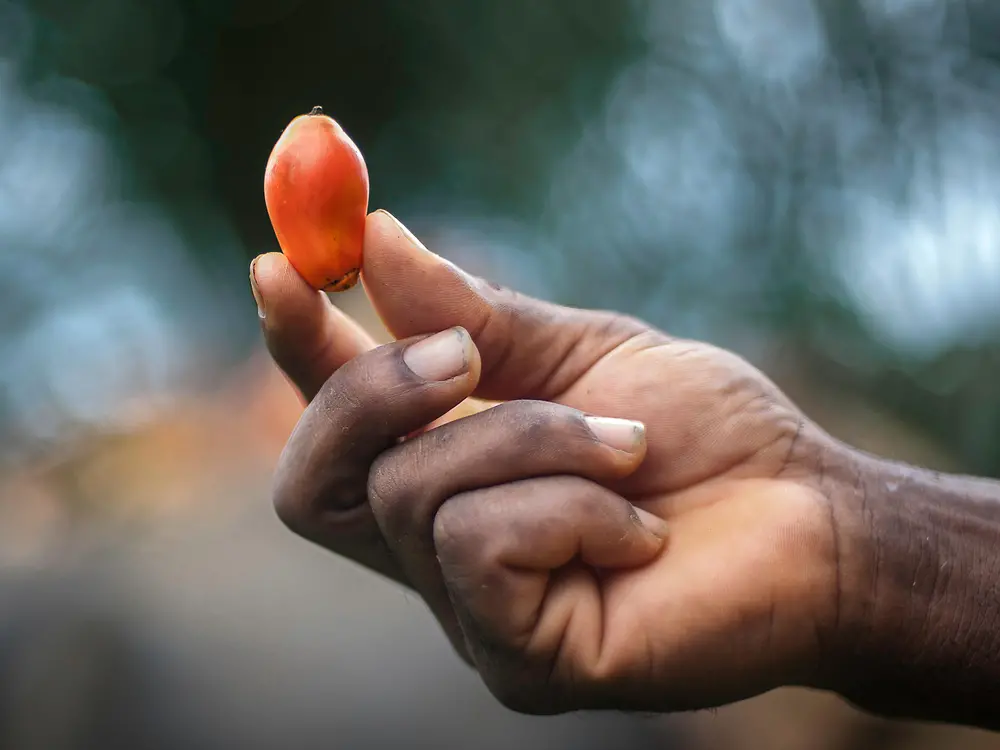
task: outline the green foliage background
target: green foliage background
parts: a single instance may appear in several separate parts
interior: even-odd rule
[[[972,472],[1000,471],[1000,392],[994,384],[1000,315],[1000,149],[995,128],[1000,108],[1000,8],[990,2],[918,0],[606,0],[471,2],[464,0],[0,0],[0,437],[12,459],[78,430],[142,417],[142,410],[209,382],[257,344],[257,331],[245,273],[251,256],[275,247],[261,197],[261,174],[271,145],[290,118],[320,103],[346,127],[367,156],[374,206],[386,207],[419,230],[461,231],[498,280],[568,303],[630,311],[681,335],[705,337],[761,360],[776,347],[792,351],[809,373],[883,405],[952,449]]]

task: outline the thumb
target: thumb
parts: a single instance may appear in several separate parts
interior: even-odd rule
[[[390,213],[380,209],[367,217],[362,280],[373,305],[387,328],[398,339],[460,326],[469,331],[482,357],[482,375],[476,395],[485,399],[506,400],[517,398],[552,399],[561,394],[606,354],[631,338],[649,329],[643,324],[628,317],[610,313],[569,308],[537,300],[475,277],[428,250]]]

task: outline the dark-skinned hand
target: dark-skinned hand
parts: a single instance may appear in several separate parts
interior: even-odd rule
[[[279,253],[258,257],[251,270],[267,345],[276,361],[309,403],[283,454],[276,477],[275,500],[279,516],[297,534],[413,588],[427,603],[457,648],[505,705],[535,714],[596,707],[663,711],[717,706],[785,684],[808,684],[815,676],[837,604],[836,541],[829,507],[811,462],[822,436],[766,377],[737,356],[713,347],[672,337],[628,316],[560,307],[485,283],[427,250],[389,214],[380,211],[368,216],[362,280],[374,307],[397,342],[378,347],[359,326],[301,280]]]

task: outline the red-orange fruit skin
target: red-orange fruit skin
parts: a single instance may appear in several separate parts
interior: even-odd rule
[[[266,207],[281,250],[295,270],[315,289],[333,292],[345,291],[357,283],[362,264],[363,240],[369,197],[369,177],[362,153],[336,121],[326,115],[315,112],[295,118],[287,127],[273,148],[265,170],[264,191]]]

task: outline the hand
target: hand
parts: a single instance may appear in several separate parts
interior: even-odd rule
[[[388,214],[379,211],[368,217],[362,278],[370,299],[397,342],[379,347],[323,295],[308,288],[278,253],[261,256],[252,268],[265,338],[274,357],[309,403],[281,458],[274,495],[278,514],[290,528],[308,539],[412,587],[422,595],[452,640],[500,700],[518,710],[540,714],[585,708],[668,711],[716,706],[787,684],[814,683],[839,604],[837,545],[828,497],[821,490],[816,466],[826,439],[773,384],[745,361],[720,349],[675,338],[625,316],[558,307],[482,282],[426,250]],[[491,408],[471,398],[502,402]]]

